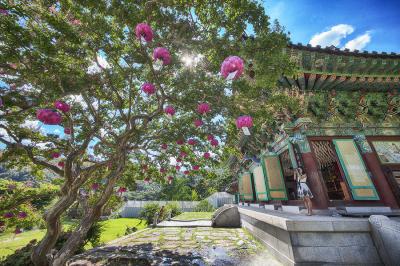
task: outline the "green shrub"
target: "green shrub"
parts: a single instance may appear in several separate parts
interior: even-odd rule
[[[156,203],[149,203],[145,204],[142,210],[141,210],[138,217],[146,221],[148,225],[152,224],[156,213],[159,212],[160,208],[160,206]]]
[[[167,204],[166,203],[165,209],[166,207],[166,216],[170,211],[171,213],[171,217],[174,217],[182,213],[182,211],[178,203],[176,202],[172,202]]]
[[[199,204],[195,207],[194,211],[199,212],[210,212],[214,211],[214,208],[207,200],[203,200],[199,202]]]
[[[125,235],[128,235],[133,233],[137,231],[138,230],[135,226],[131,227],[129,227],[127,226],[125,231]]]

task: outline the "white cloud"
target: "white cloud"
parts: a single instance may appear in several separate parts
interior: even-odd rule
[[[350,50],[362,50],[371,40],[371,36],[370,31],[368,31],[361,35],[360,35],[353,39],[347,42],[344,47]]]
[[[309,43],[313,46],[321,45],[323,47],[334,45],[335,46],[339,46],[341,40],[354,31],[354,29],[351,25],[345,24],[339,24],[332,27],[327,31],[315,34],[311,39]]]

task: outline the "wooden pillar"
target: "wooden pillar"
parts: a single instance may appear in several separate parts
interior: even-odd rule
[[[318,165],[314,158],[308,141],[305,136],[299,135],[301,134],[296,134],[296,142],[299,146],[302,158],[304,165],[304,170],[307,176],[307,182],[314,196],[312,200],[314,208],[321,209],[327,209],[329,205],[329,199],[327,195],[324,182],[322,178],[319,173]]]
[[[354,138],[363,155],[367,167],[371,173],[371,179],[378,193],[380,198],[385,205],[392,208],[399,208],[395,197],[383,171],[380,164],[379,160],[372,150],[364,135],[359,135]]]

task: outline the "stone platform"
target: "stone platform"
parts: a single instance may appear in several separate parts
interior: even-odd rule
[[[164,221],[160,223],[157,224],[157,227],[211,227],[212,222],[210,221],[212,220],[195,220],[193,221]]]
[[[269,210],[253,207],[238,206],[241,218],[242,226],[248,230],[257,238],[264,243],[269,250],[280,261],[286,265],[324,265],[328,264],[335,265],[339,264],[354,265],[383,265],[372,239],[370,226],[367,218],[358,218],[323,216],[308,216],[278,211]]]

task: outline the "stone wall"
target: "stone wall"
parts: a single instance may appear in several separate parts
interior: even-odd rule
[[[249,207],[240,207],[242,226],[267,246],[267,247],[279,261],[286,265],[300,265],[305,264],[309,265],[336,264],[382,265],[380,258],[372,240],[367,219],[351,221],[346,218],[341,219],[333,217],[327,217],[321,220],[315,217],[307,218],[303,216],[293,215],[274,215],[275,211],[263,211],[253,210]],[[297,221],[296,218],[302,218]]]

